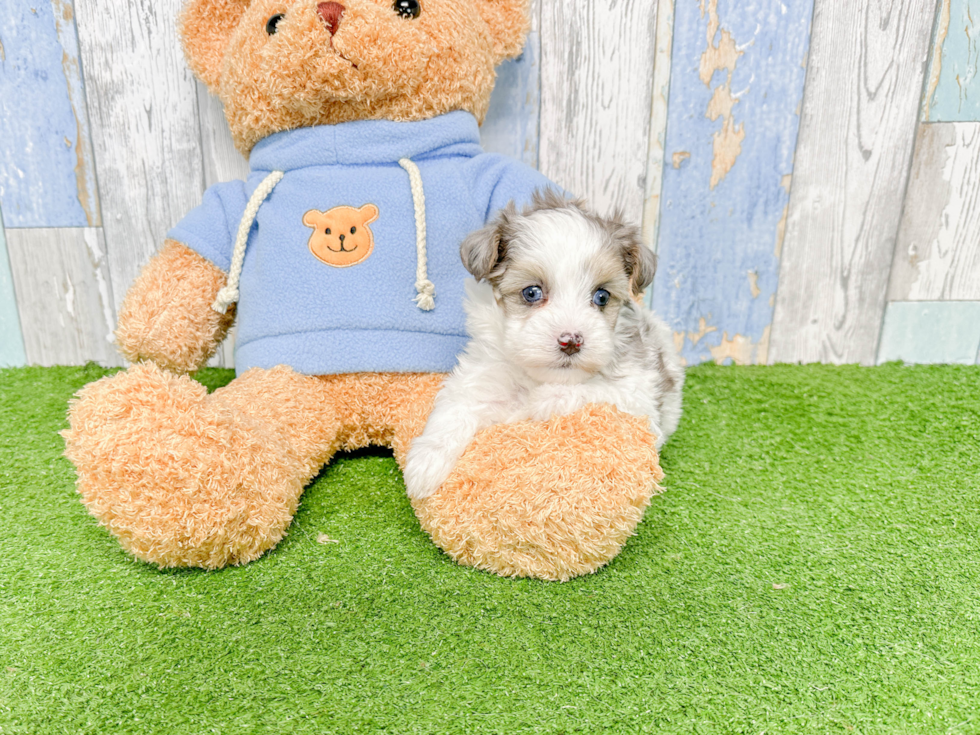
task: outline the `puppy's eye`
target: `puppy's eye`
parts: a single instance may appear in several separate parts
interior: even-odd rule
[[[326,228],[325,230],[325,234],[328,235],[332,234],[331,233],[331,229],[330,228]]]
[[[277,26],[281,20],[285,17],[284,14],[278,13],[269,18],[266,25],[266,30],[267,34],[271,35],[275,34],[277,30]]]
[[[541,301],[543,297],[543,290],[538,286],[528,286],[522,290],[522,296],[526,303],[532,304]]]
[[[350,234],[354,235],[356,232],[356,227],[352,226],[350,230]]]
[[[421,11],[419,0],[395,0],[393,7],[394,9],[401,17],[415,19],[420,15]]]
[[[610,296],[608,291],[600,288],[594,292],[592,299],[592,303],[598,307],[604,307],[608,303]]]

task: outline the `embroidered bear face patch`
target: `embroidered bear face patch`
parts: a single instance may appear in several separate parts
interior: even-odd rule
[[[379,209],[373,204],[366,204],[359,208],[348,206],[337,206],[325,212],[310,210],[303,215],[303,224],[314,229],[308,243],[309,248],[313,255],[325,264],[336,267],[349,267],[357,264],[369,257],[373,250],[374,240],[369,224],[378,219]]]

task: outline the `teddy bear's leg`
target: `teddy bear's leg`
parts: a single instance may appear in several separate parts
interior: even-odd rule
[[[306,483],[337,448],[340,423],[321,382],[286,368],[250,371],[209,396],[203,386],[187,377],[171,374],[147,362],[86,386],[74,400],[69,414],[70,428],[64,432],[67,455],[77,468],[79,493],[91,513],[118,538],[124,547],[141,559],[165,566],[219,567],[251,561],[276,544],[285,534]]]
[[[404,461],[412,440],[422,432],[436,394],[442,383],[445,375],[433,373],[360,373],[318,377],[331,395],[331,404],[336,406],[341,427],[340,448],[347,450],[372,445],[391,447],[400,466],[404,468]]]
[[[487,569],[503,576],[524,576],[563,581],[595,570],[614,558],[641,518],[662,477],[653,437],[645,419],[627,415],[608,405],[591,404],[573,414],[540,422],[529,421],[494,426],[477,435],[444,485],[433,496],[412,502],[417,516],[435,543],[461,564]]]

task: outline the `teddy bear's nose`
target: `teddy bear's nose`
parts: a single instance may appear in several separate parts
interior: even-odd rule
[[[317,5],[317,12],[327,29],[332,35],[336,33],[339,27],[342,16],[345,11],[345,7],[341,4],[337,2],[322,2]]]

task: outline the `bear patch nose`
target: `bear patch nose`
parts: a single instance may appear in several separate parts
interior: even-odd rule
[[[317,12],[327,29],[332,35],[336,33],[339,27],[342,16],[345,11],[345,7],[341,4],[337,2],[322,2],[317,5]]]
[[[558,340],[559,349],[564,353],[568,355],[572,355],[579,352],[584,342],[582,335],[578,333],[573,334],[569,333],[563,333]]]

